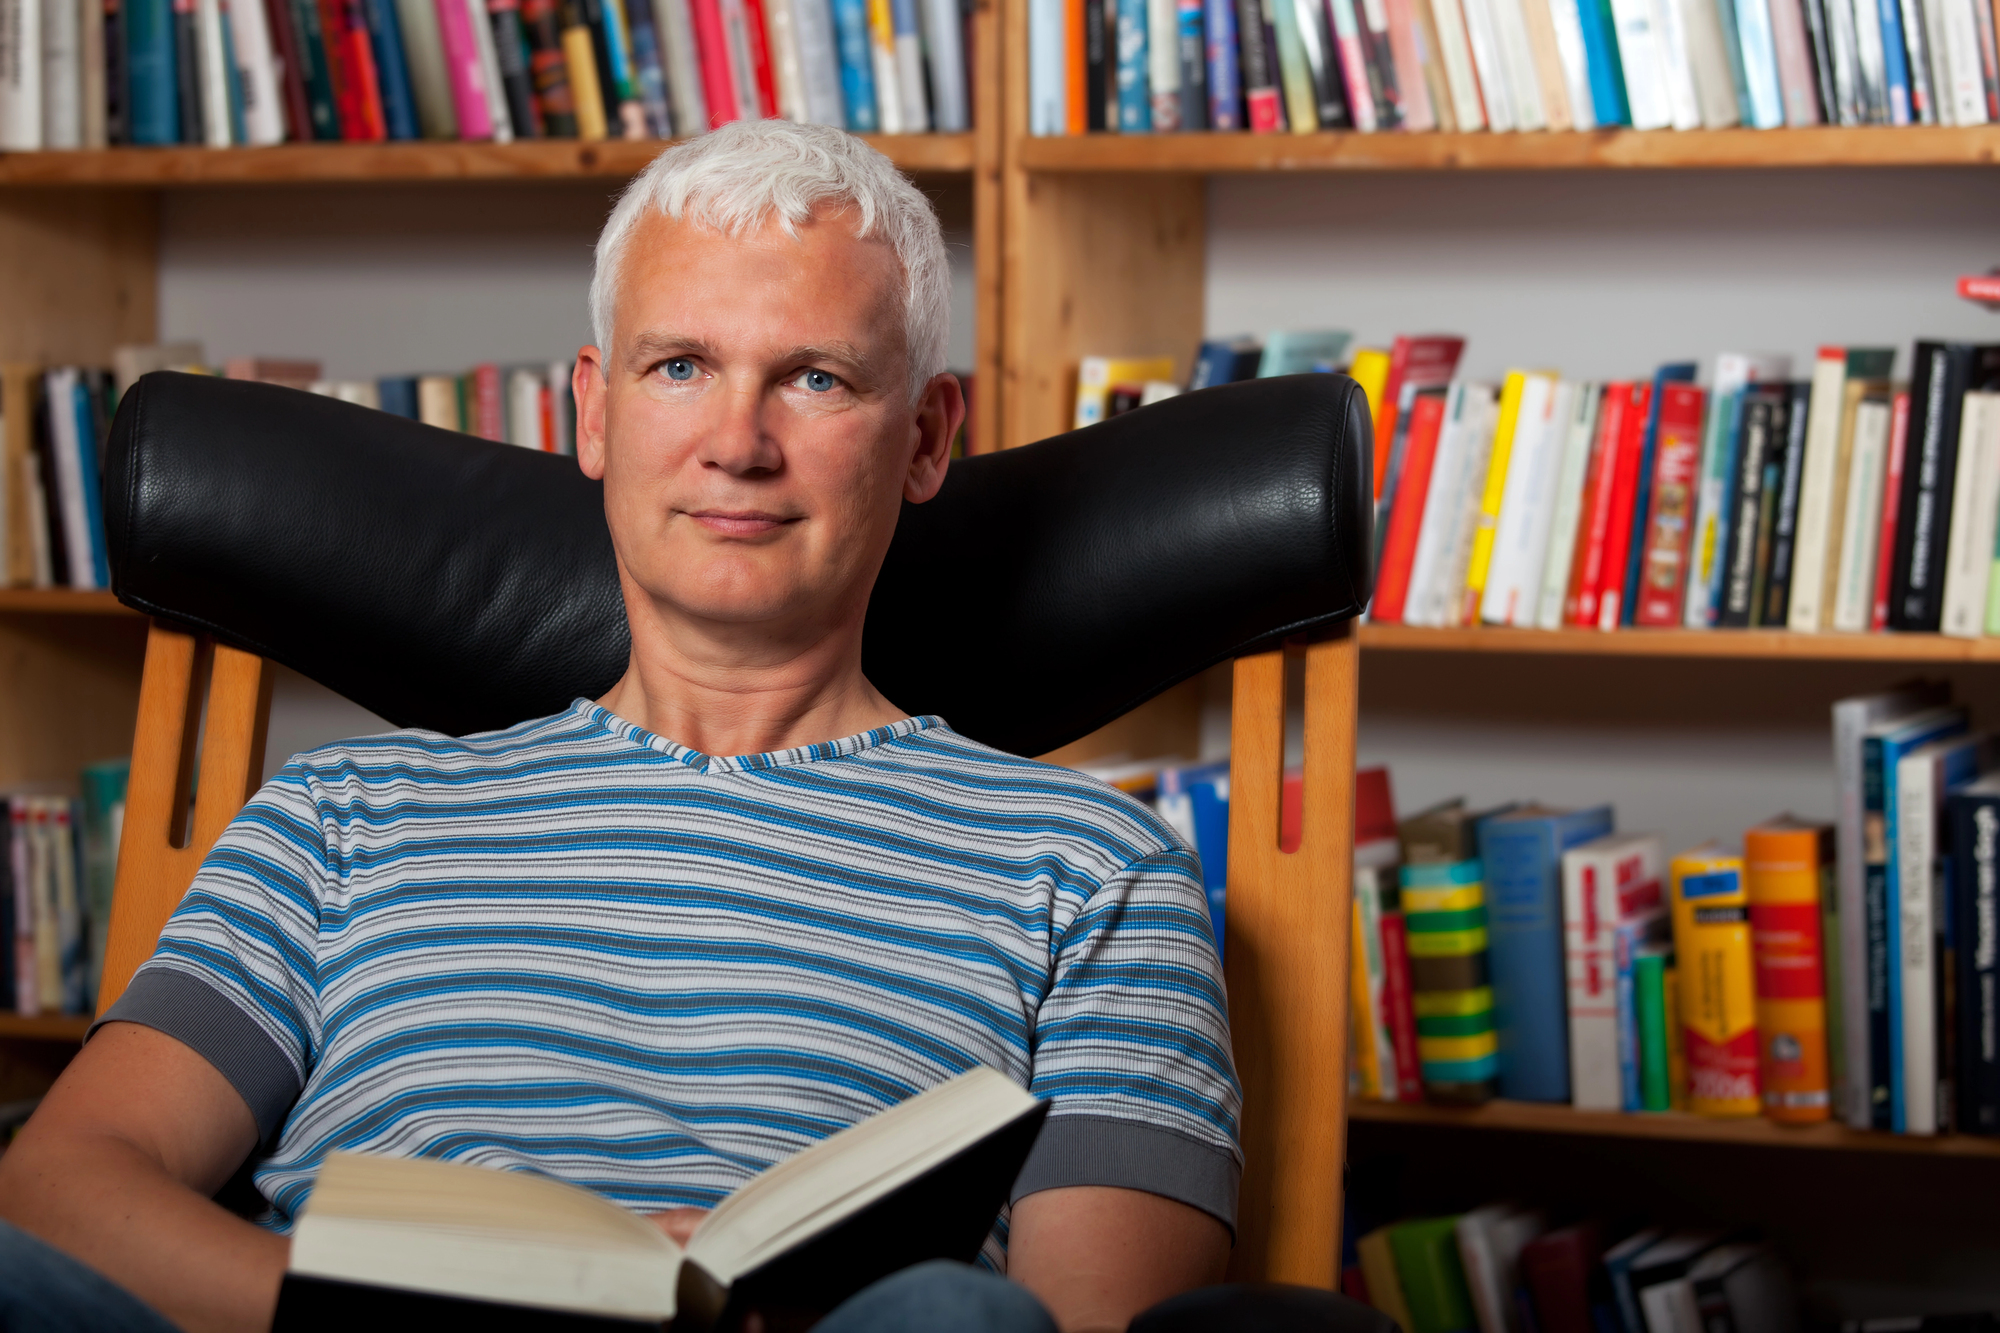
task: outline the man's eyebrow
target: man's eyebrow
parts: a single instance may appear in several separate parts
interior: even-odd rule
[[[644,363],[672,354],[712,354],[713,348],[701,338],[669,332],[650,332],[637,335],[631,343],[631,360]]]
[[[846,365],[865,375],[873,371],[873,359],[859,347],[843,340],[836,340],[828,343],[803,345],[790,349],[781,360],[790,363],[821,361]]]

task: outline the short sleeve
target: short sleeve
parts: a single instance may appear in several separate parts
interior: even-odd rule
[[[1234,1226],[1242,1157],[1237,1143],[1240,1093],[1230,1052],[1224,989],[1205,897],[1190,853],[1175,847],[1138,860],[1097,888],[1057,940],[1052,984],[1036,1019],[1032,1092],[1054,1102],[1045,1128],[1013,1191],[1013,1199],[1051,1188],[1094,1184],[1135,1189],[1182,1201]]]
[[[228,1079],[255,1114],[261,1137],[269,1142],[305,1084],[318,1031],[316,951],[324,883],[328,873],[325,841],[304,771],[292,764],[265,784],[225,830],[200,867],[186,896],[168,920],[155,952],[99,1023],[129,1021],[164,1032],[194,1049]]]

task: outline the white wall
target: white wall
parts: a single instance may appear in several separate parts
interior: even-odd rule
[[[213,363],[238,355],[318,358],[329,378],[354,379],[429,371],[460,371],[480,361],[537,362],[567,356],[589,340],[586,299],[594,241],[614,193],[609,184],[563,182],[544,185],[378,185],[337,191],[275,187],[166,193],[163,210],[159,270],[159,325],[162,339],[198,338]],[[275,692],[266,772],[297,751],[344,737],[385,729],[387,724],[294,673],[282,674]],[[972,273],[969,187],[935,192],[952,261],[953,309],[950,354],[954,367],[972,364]]]
[[[1907,369],[1909,344],[1920,335],[2000,341],[2000,317],[1955,299],[1954,278],[2000,263],[2000,177],[1985,170],[1812,171],[1269,175],[1218,179],[1210,186],[1206,329],[1211,336],[1313,326],[1351,329],[1362,344],[1384,345],[1397,332],[1456,332],[1469,336],[1464,371],[1493,378],[1513,366],[1553,367],[1576,379],[1647,376],[1656,364],[1729,350],[1790,352],[1800,372],[1819,343],[1895,344]],[[1388,763],[1401,809],[1462,793],[1481,803],[1530,798],[1569,804],[1613,800],[1624,827],[1660,829],[1677,848],[1714,836],[1734,840],[1753,821],[1789,808],[1808,817],[1833,813],[1825,709],[1833,698],[1910,675],[1900,668],[1368,654],[1359,749],[1364,763]],[[1978,715],[2000,725],[1990,673],[1962,673],[1963,688],[1984,693]]]

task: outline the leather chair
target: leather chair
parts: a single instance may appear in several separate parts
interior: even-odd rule
[[[1357,651],[1351,628],[1371,590],[1371,426],[1364,394],[1346,377],[1315,374],[1206,389],[1022,449],[958,460],[932,503],[906,507],[868,611],[864,666],[874,685],[907,711],[943,715],[958,731],[1013,753],[1040,754],[1081,737],[1199,671],[1235,660],[1225,967],[1236,1057],[1244,1088],[1244,1174],[1233,1276],[1329,1289],[1337,1285],[1344,1121]],[[100,1011],[111,1005],[147,955],[209,846],[260,782],[273,662],[286,664],[395,723],[461,734],[551,713],[608,689],[627,664],[628,638],[600,490],[570,460],[469,438],[330,399],[264,385],[159,372],[127,393],[112,429],[104,495],[113,580],[120,601],[152,617]],[[1287,640],[1304,659],[1304,820],[1296,853],[1278,848]]]

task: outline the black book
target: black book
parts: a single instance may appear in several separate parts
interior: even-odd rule
[[[1107,98],[1115,94],[1107,77],[1107,34],[1108,8],[1104,0],[1083,0],[1084,24],[1085,96],[1085,124],[1088,131],[1102,131],[1106,129]]]
[[[503,0],[487,6],[496,52],[496,61],[515,137],[526,139],[545,137],[545,129],[537,105],[529,66],[528,43],[517,0]]]
[[[33,413],[33,447],[36,470],[41,489],[42,517],[46,529],[52,581],[54,587],[70,587],[70,561],[62,512],[61,493],[55,462],[50,414],[52,407],[48,399],[45,379],[36,375],[36,392]],[[74,411],[71,404],[62,404],[61,409]]]
[[[128,115],[129,98],[127,54],[121,0],[105,0],[103,11],[103,31],[105,71],[106,121],[106,140],[109,145],[122,146],[130,143]]]
[[[603,0],[575,0],[575,24],[565,24],[565,28],[579,24],[589,31],[607,127],[612,137],[617,137],[622,124],[617,82],[614,78],[609,51]],[[720,114],[715,108],[711,108],[711,115]]]
[[[1318,0],[1276,0],[1276,3],[1293,3],[1314,96],[1316,116],[1321,129],[1351,128],[1353,122],[1340,71],[1340,63],[1326,6]]]
[[[1370,26],[1364,4],[1357,2],[1357,38],[1373,104],[1378,128],[1384,130],[1401,127],[1403,122],[1402,95],[1396,81],[1394,62],[1386,27],[1378,30]]]
[[[1769,460],[1775,413],[1780,399],[1768,388],[1751,387],[1744,395],[1735,450],[1736,470],[1724,558],[1723,594],[1715,623],[1724,629],[1749,627],[1755,605],[1757,554],[1767,467]]]
[[[1891,629],[1935,633],[1941,624],[1949,520],[1951,515],[1964,393],[2000,386],[2000,346],[1924,341],[1916,343],[1910,394],[1910,415],[1897,522],[1888,623]]]
[[[176,88],[181,142],[197,146],[206,142],[198,58],[199,30],[195,4],[190,0],[174,0],[173,21]]]
[[[551,138],[577,138],[577,127],[572,89],[569,82],[559,27],[559,7],[551,0],[523,5],[522,18],[528,49],[529,74],[544,131]],[[658,136],[671,137],[670,126]]]
[[[1795,547],[1799,495],[1805,446],[1810,383],[1794,382],[1789,387],[1777,488],[1774,496],[1769,568],[1761,601],[1760,625],[1780,627],[1786,626]]]
[[[1235,0],[1237,23],[1240,86],[1246,103],[1246,114],[1242,128],[1269,128],[1259,124],[1259,104],[1277,98],[1270,51],[1265,42],[1262,0]]]
[[[1802,0],[1811,54],[1813,59],[1817,103],[1823,122],[1828,125],[1841,124],[1838,90],[1834,69],[1834,55],[1831,47],[1825,0]]]
[[[1208,129],[1208,97],[1205,12],[1200,5],[1181,4],[1178,9],[1177,48],[1180,82],[1180,128],[1185,131],[1200,131]]]
[[[1039,1133],[1048,1106],[992,1069],[976,1068],[807,1149],[752,1179],[709,1212],[683,1250],[646,1219],[584,1189],[535,1173],[496,1170],[430,1159],[332,1153],[323,1166],[296,1230],[273,1333],[432,1325],[483,1329],[673,1329],[680,1333],[738,1327],[749,1311],[801,1326],[885,1275],[933,1258],[972,1260],[982,1245]]]
[[[2000,1135],[2000,776],[1989,776],[1946,798],[1946,836],[1949,851],[1947,896],[1952,950],[1952,1029],[1956,1058],[1953,1062],[1955,1131],[1965,1134]]]

